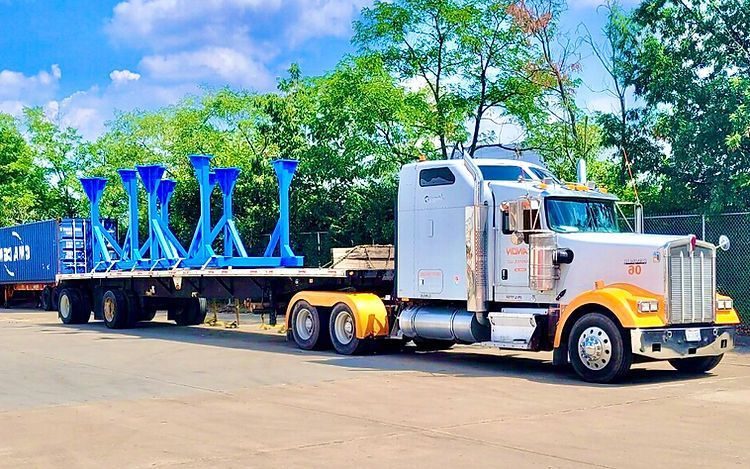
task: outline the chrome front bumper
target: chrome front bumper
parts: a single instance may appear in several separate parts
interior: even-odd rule
[[[709,326],[705,327],[674,327],[666,329],[630,329],[632,353],[656,359],[669,359],[699,356],[714,356],[722,354],[734,348],[736,326]]]

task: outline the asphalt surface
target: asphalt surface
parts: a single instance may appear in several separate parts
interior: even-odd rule
[[[514,353],[474,347],[456,347],[453,351],[424,354],[412,352],[348,358],[325,352],[302,352],[291,346],[278,331],[261,331],[256,323],[233,330],[206,327],[179,328],[160,319],[130,331],[108,331],[99,321],[85,326],[62,326],[52,313],[7,310],[0,313],[0,467],[110,467],[294,467],[645,467],[747,467],[750,463],[747,423],[750,419],[750,353],[731,353],[714,372],[698,378],[683,378],[665,364],[639,365],[625,384],[606,386],[581,383],[571,372],[552,368],[549,354]]]

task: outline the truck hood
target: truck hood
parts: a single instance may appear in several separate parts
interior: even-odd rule
[[[650,235],[630,233],[558,233],[557,244],[560,248],[570,248],[574,254],[573,262],[568,265],[562,265],[560,271],[559,294],[566,290],[560,300],[563,304],[568,303],[577,295],[594,288],[595,282],[600,281],[607,285],[614,283],[626,283],[638,286],[657,295],[664,295],[666,273],[664,248],[667,243],[688,238],[687,236]]]

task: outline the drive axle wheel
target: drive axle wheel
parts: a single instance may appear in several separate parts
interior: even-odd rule
[[[372,344],[372,339],[360,339],[356,337],[357,333],[355,317],[352,311],[346,304],[340,303],[334,307],[330,315],[329,328],[329,333],[331,338],[331,342],[334,348],[339,354],[350,355],[366,353]]]
[[[105,325],[111,329],[121,329],[130,326],[129,315],[128,300],[124,292],[120,290],[109,290],[104,293],[102,301],[102,315]]]
[[[330,344],[329,328],[324,326],[328,323],[328,315],[320,311],[315,307],[303,300],[299,300],[295,304],[292,311],[291,325],[293,337],[295,342],[301,349],[308,350],[319,350],[327,348]]]
[[[571,363],[577,374],[585,381],[599,383],[610,383],[621,379],[629,371],[632,361],[632,355],[629,345],[625,340],[620,328],[608,317],[599,313],[588,313],[576,321],[569,336],[568,347]]]
[[[681,373],[690,374],[701,374],[709,371],[716,367],[721,361],[723,357],[723,354],[717,356],[701,357],[695,357],[669,360],[670,365]]]

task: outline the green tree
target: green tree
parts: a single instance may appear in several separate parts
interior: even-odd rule
[[[77,217],[81,212],[82,191],[78,178],[89,166],[90,160],[88,146],[83,140],[77,130],[71,127],[62,128],[46,117],[41,107],[24,109],[24,123],[29,135],[28,139],[35,161],[43,170],[49,190],[49,197],[45,200],[47,216],[52,217]]]
[[[19,129],[18,122],[12,116],[5,114],[0,114],[0,226],[23,223],[48,217],[44,204],[46,198],[46,183],[42,169],[34,163],[33,153]]]
[[[436,137],[442,158],[447,158],[450,145],[455,142],[466,142],[470,155],[483,146],[498,145],[494,133],[483,130],[482,124],[489,120],[508,120],[526,126],[535,108],[535,100],[540,94],[540,86],[529,76],[534,72],[527,66],[531,56],[524,31],[512,20],[508,3],[488,0],[400,0],[394,2],[376,1],[372,8],[363,9],[361,20],[355,23],[355,42],[365,55],[375,54],[382,59],[386,67],[403,83],[424,88],[427,106],[422,117],[425,127]],[[471,123],[472,131],[467,133],[466,122]]]
[[[657,115],[655,130],[669,145],[671,152],[661,165],[653,170],[664,175],[661,198],[673,208],[692,207],[714,210],[730,208],[746,208],[750,203],[747,188],[750,183],[750,120],[748,116],[750,101],[750,37],[747,33],[750,22],[750,0],[707,0],[688,2],[674,0],[647,0],[636,10],[635,18],[640,28],[638,46],[629,57],[634,66],[632,82],[637,93]]]
[[[577,161],[583,158],[591,168],[600,163],[598,159],[601,141],[600,130],[576,104],[576,91],[581,83],[579,76],[581,69],[579,48],[581,38],[572,38],[560,29],[560,18],[566,7],[565,0],[522,0],[511,5],[508,9],[515,22],[528,36],[535,55],[534,61],[529,64],[530,76],[541,89],[542,99],[536,100],[540,111],[532,114],[534,118],[528,127],[526,146],[539,150],[546,164],[560,177],[570,180],[574,178]]]

